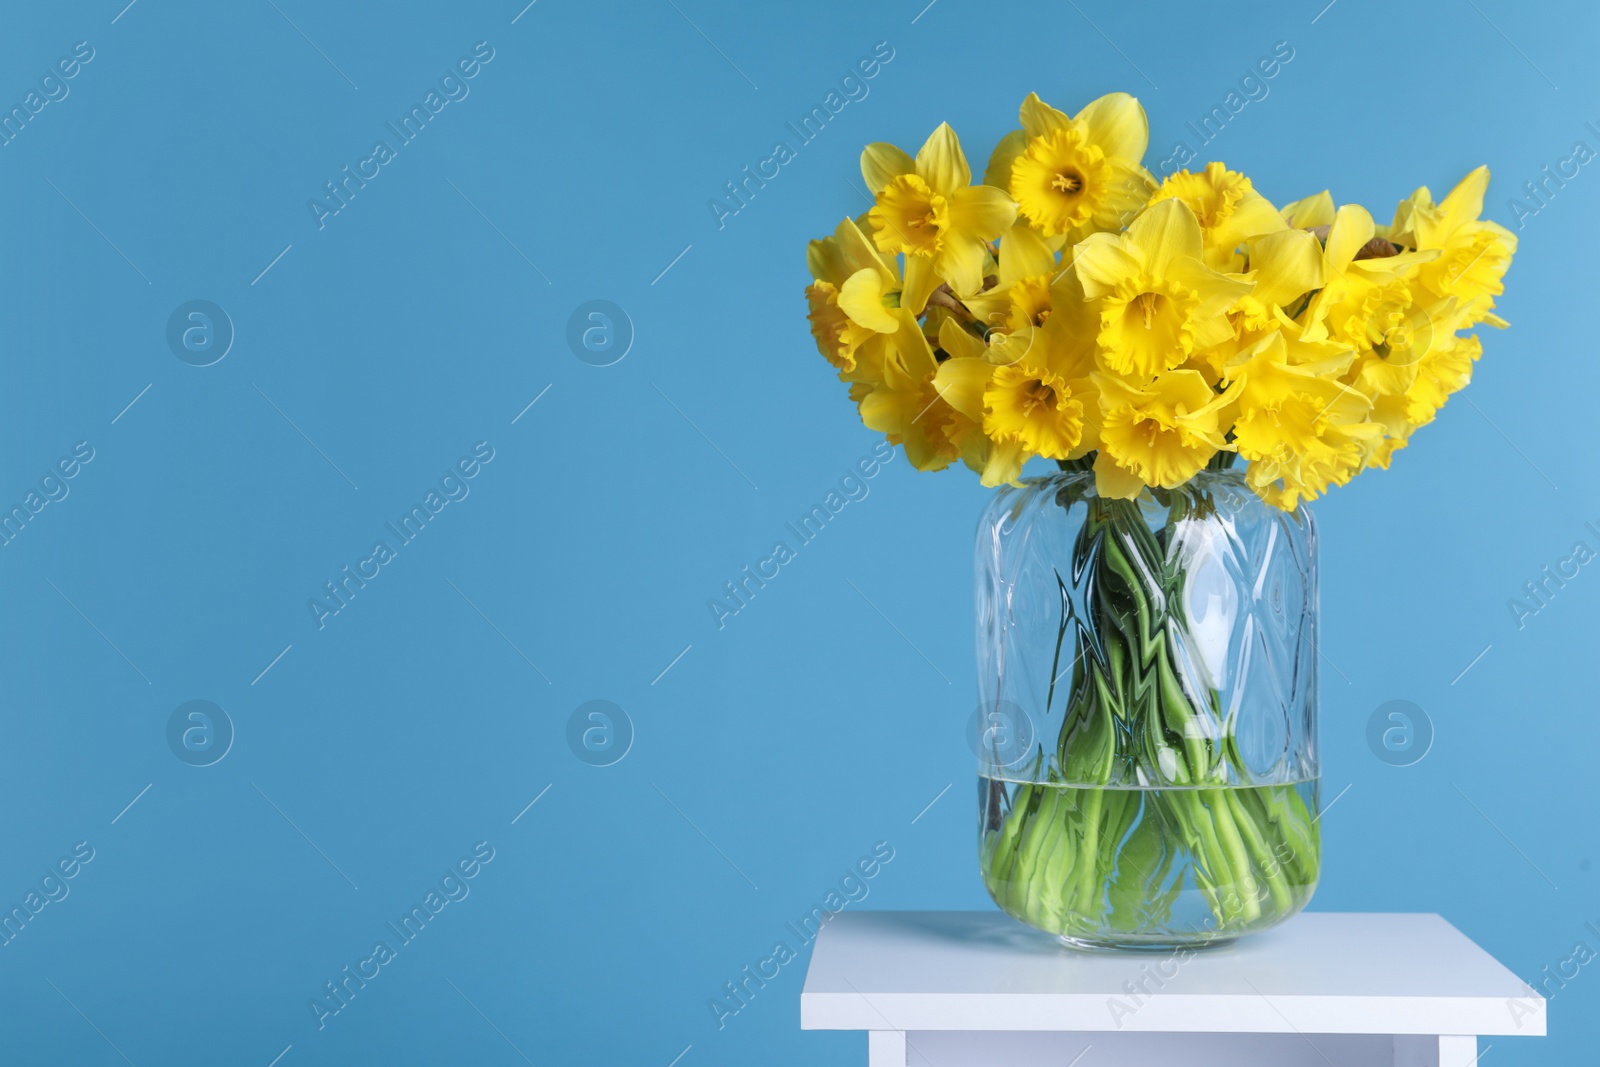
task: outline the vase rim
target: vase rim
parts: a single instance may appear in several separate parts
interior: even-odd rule
[[[1034,484],[1059,480],[1094,480],[1095,472],[1091,470],[1056,470],[1037,475],[1024,476],[1018,480],[1024,484]],[[1202,469],[1176,489],[1197,481],[1210,481],[1214,480],[1243,482],[1245,468],[1231,467],[1220,469]]]

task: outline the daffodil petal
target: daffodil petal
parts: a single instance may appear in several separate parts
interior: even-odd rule
[[[993,449],[993,441],[979,430],[965,435],[960,443],[960,458],[968,468],[981,476],[982,472],[987,465]]]
[[[1097,335],[1099,328],[1098,318],[1083,300],[1079,289],[1080,308],[1053,312],[1038,332],[1039,342],[1043,345],[1044,359],[1053,374],[1069,381],[1084,377],[1093,371]]]
[[[809,272],[815,280],[837,286],[843,278],[848,277],[851,272],[845,268],[845,257],[839,244],[833,237],[809,241],[807,251],[807,264]]]
[[[1335,214],[1326,242],[1327,261],[1339,271],[1352,263],[1357,252],[1372,239],[1375,233],[1375,225],[1369,212],[1359,205],[1350,204],[1339,208]]]
[[[1013,130],[1004,136],[996,146],[989,159],[984,176],[984,184],[1002,189],[1009,189],[1013,161],[1026,149],[1027,133],[1023,130]]]
[[[859,413],[863,423],[867,428],[883,433],[898,433],[904,428],[905,419],[900,402],[889,389],[876,388],[861,400],[859,406]]]
[[[929,137],[917,154],[915,165],[917,172],[935,192],[947,196],[970,185],[971,172],[954,131],[948,123],[942,123]]]
[[[1011,226],[1017,215],[1016,203],[1003,191],[984,184],[958,189],[948,197],[950,227],[985,240],[997,238]]]
[[[1268,307],[1281,306],[1324,284],[1325,274],[1321,248],[1315,237],[1301,229],[1287,229],[1261,237],[1253,244],[1250,255],[1250,266],[1258,282],[1253,297]]]
[[[894,338],[895,347],[909,378],[919,381],[927,381],[936,370],[937,362],[931,347],[923,333],[915,315],[902,306],[890,313],[899,321],[900,327]]]
[[[885,279],[888,288],[898,288],[898,266],[893,256],[886,256],[877,250],[867,233],[854,219],[844,219],[836,230],[835,237],[843,253],[848,270],[846,276],[868,266],[878,271]]]
[[[1106,155],[1120,157],[1135,162],[1141,160],[1148,146],[1148,121],[1144,110],[1136,98],[1126,93],[1114,92],[1094,100],[1079,112],[1074,118],[1088,127],[1088,142],[1099,146]]]
[[[1025,224],[1014,224],[1006,232],[1000,242],[999,273],[999,284],[1005,285],[1026,277],[1054,273],[1056,269],[1056,256],[1041,234]]]
[[[1482,211],[1483,199],[1490,176],[1487,166],[1478,166],[1455,186],[1439,205],[1444,217],[1443,224],[1447,233],[1463,223],[1478,219]]]
[[[1281,214],[1289,225],[1302,229],[1308,229],[1332,223],[1334,216],[1334,205],[1330,192],[1325,190],[1321,192],[1286,205],[1281,210]]]
[[[994,367],[981,359],[965,358],[952,358],[941,364],[935,378],[935,386],[946,403],[965,416],[976,421],[981,421],[983,416],[983,393],[992,376]]]
[[[940,286],[940,279],[937,274],[933,259],[919,256],[908,256],[905,265],[904,287],[901,296],[901,307],[914,314],[920,315],[925,309],[928,298]]]
[[[1080,458],[1101,448],[1098,419],[1092,416],[1084,418],[1082,426],[1082,435],[1078,446],[1071,451],[1066,458],[1070,460]],[[1068,386],[1073,396],[1080,400],[1086,412],[1094,412],[1098,410],[1099,403],[1098,388],[1089,377],[1068,380]]]
[[[1194,348],[1203,349],[1225,343],[1234,337],[1234,331],[1227,319],[1220,315],[1208,315],[1200,318],[1194,325]],[[840,304],[843,309],[844,303],[841,296]]]
[[[953,359],[946,364],[964,359],[984,360],[987,354],[987,347],[982,339],[972,334],[953,319],[947,318],[941,325],[939,331],[939,346]]]
[[[1152,204],[1129,224],[1128,235],[1144,252],[1146,266],[1153,272],[1162,273],[1173,260],[1184,257],[1200,260],[1203,256],[1203,239],[1199,224],[1192,210],[1180,200],[1170,199]]]
[[[953,232],[945,237],[945,246],[933,259],[934,270],[951,288],[957,296],[966,296],[979,292],[983,283],[983,267],[987,249],[983,241],[962,232]]]
[[[1176,408],[1180,407],[1188,414],[1192,415],[1205,410],[1218,396],[1198,371],[1179,369],[1162,375],[1153,386],[1155,392]]]
[[[1070,126],[1072,121],[1066,114],[1043,102],[1036,93],[1030,93],[1019,108],[1019,119],[1027,137],[1032,138],[1045,136],[1052,131]]]
[[[1093,468],[1096,485],[1096,491],[1099,496],[1112,499],[1131,499],[1138,496],[1145,487],[1145,483],[1136,475],[1122,467],[1103,449],[1097,454]]]
[[[1122,278],[1139,274],[1141,263],[1123,244],[1117,235],[1103,232],[1091,235],[1066,253],[1082,286],[1084,295],[1091,300],[1106,295]]]
[[[809,242],[807,253],[808,266],[814,278],[839,286],[852,275],[864,268],[873,268],[883,276],[888,287],[895,287],[897,280],[895,271],[884,260],[854,220],[847,218],[841,221],[832,237]]]
[[[990,363],[999,366],[1026,366],[1041,372],[1047,365],[1047,349],[1042,340],[1042,332],[1030,326],[1022,329],[1009,332],[996,331],[990,334],[985,358]]]
[[[840,286],[837,301],[839,306],[851,320],[879,333],[894,333],[899,331],[900,323],[885,308],[883,301],[883,280],[879,271],[869,267],[858,271],[852,275]]]
[[[1355,260],[1345,265],[1349,269],[1380,282],[1392,276],[1406,274],[1411,268],[1438,259],[1442,250],[1435,248],[1421,250],[1398,253],[1392,256],[1388,256]]]
[[[982,486],[993,487],[1016,482],[1028,457],[1021,443],[1016,441],[994,442],[980,479]]]
[[[1229,308],[1240,298],[1253,290],[1256,284],[1245,276],[1228,274],[1213,270],[1198,259],[1179,257],[1169,262],[1166,275],[1194,290],[1205,293],[1199,307],[1199,314],[1205,317],[1221,319],[1221,313]]]
[[[900,148],[891,144],[879,142],[867,145],[861,155],[861,172],[869,192],[875,195],[895,177],[915,171],[916,165],[912,158]]]
[[[1278,210],[1265,198],[1257,194],[1241,199],[1224,225],[1218,227],[1215,237],[1216,242],[1231,251],[1240,244],[1260,236],[1284,230],[1288,225]]]
[[[1117,157],[1108,161],[1111,173],[1097,221],[1108,228],[1119,230],[1125,227],[1147,203],[1158,184],[1147,170],[1136,161]]]

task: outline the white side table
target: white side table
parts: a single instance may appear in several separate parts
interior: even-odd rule
[[[1438,915],[1308,913],[1227,947],[1189,953],[1077,953],[997,912],[861,912],[835,914],[817,938],[801,998],[802,1028],[869,1031],[869,1067],[1153,1067],[1474,1067],[1479,1056],[1478,1035],[1541,1036],[1546,1032],[1545,1000]]]

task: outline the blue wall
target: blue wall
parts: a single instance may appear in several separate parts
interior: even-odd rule
[[[1506,0],[1197,5],[935,3],[746,5],[710,0],[432,4],[92,0],[10,8],[0,35],[0,102],[17,105],[81,41],[92,54],[0,151],[1,504],[20,504],[76,445],[92,454],[0,553],[4,703],[0,904],[18,906],[52,869],[50,901],[0,951],[0,1043],[5,1063],[148,1064],[560,1063],[710,1064],[864,1062],[864,1038],[797,1030],[803,954],[719,1028],[707,1002],[757,962],[875,846],[889,854],[851,908],[987,908],[974,860],[973,761],[961,733],[973,706],[970,535],[985,494],[966,473],[916,476],[901,456],[720,630],[706,604],[874,448],[805,331],[803,244],[865,206],[851,185],[861,144],[883,138],[910,147],[949,119],[981,161],[1029,89],[1069,108],[1114,88],[1138,93],[1152,119],[1152,166],[1280,40],[1294,57],[1201,154],[1246,171],[1280,203],[1327,187],[1383,216],[1418,183],[1440,192],[1480,161],[1494,170],[1488,215],[1517,228],[1507,200],[1585,143],[1600,150],[1593,7],[1568,1],[1529,12]],[[1597,938],[1594,629],[1600,574],[1586,565],[1520,626],[1506,602],[1585,542],[1600,549],[1592,282],[1600,177],[1587,166],[1520,225],[1522,245],[1475,383],[1395,461],[1316,507],[1323,531],[1323,765],[1327,864],[1315,908],[1439,911],[1529,980]],[[719,221],[707,204],[882,42],[893,59],[744,209]],[[1494,1040],[1498,1067],[1588,1062],[1600,1030],[1600,976],[1582,968],[1553,999],[1549,1040]],[[1397,698],[1424,709],[1435,737],[1421,762],[1395,768],[1367,747],[1368,717]],[[635,334],[621,362],[595,367],[568,347],[568,317],[592,299],[623,308]],[[569,718],[588,700],[613,701],[631,722],[631,747],[609,767],[569,746]],[[168,319],[194,299],[219,305],[236,335],[218,363],[217,340],[181,361],[167,341]],[[306,206],[347,165],[373,175],[336,214]],[[348,966],[375,975],[320,1021],[309,1003]],[[343,606],[307,607],[347,565],[373,576]],[[433,490],[442,506],[410,544],[387,531]],[[409,143],[389,129],[433,90],[441,107]],[[439,910],[408,943],[388,929],[433,891]],[[232,747],[221,719],[169,721],[193,699],[225,709]]]

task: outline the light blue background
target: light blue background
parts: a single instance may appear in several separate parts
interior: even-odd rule
[[[1327,187],[1384,217],[1418,183],[1442,192],[1480,161],[1494,169],[1487,215],[1510,224],[1507,198],[1596,133],[1595,10],[1575,1],[1526,10],[1505,0],[1204,5],[901,3],[738,4],[709,0],[435,4],[95,0],[10,7],[0,37],[0,100],[10,106],[81,39],[96,56],[0,156],[0,283],[6,374],[0,394],[0,501],[10,508],[80,439],[96,456],[0,555],[4,708],[0,901],[10,908],[80,839],[96,856],[0,956],[0,1059],[9,1064],[149,1064],[564,1063],[707,1064],[865,1062],[862,1036],[799,1032],[797,960],[719,1031],[707,1005],[880,840],[895,849],[858,908],[987,908],[974,860],[973,761],[961,733],[973,705],[971,530],[985,494],[967,473],[915,476],[901,456],[721,632],[706,604],[873,447],[805,330],[804,243],[865,206],[851,185],[861,144],[883,138],[914,149],[939,120],[952,121],[979,165],[1030,89],[1069,109],[1114,88],[1139,94],[1151,116],[1153,162],[1280,40],[1295,56],[1209,148],[1280,203]],[[1594,638],[1600,579],[1588,566],[1519,631],[1506,602],[1600,521],[1592,287],[1600,177],[1587,167],[1526,224],[1501,309],[1514,328],[1488,333],[1476,381],[1396,461],[1316,506],[1323,536],[1322,752],[1328,810],[1319,909],[1437,910],[1529,980],[1597,937]],[[321,231],[305,204],[481,40],[496,51],[469,88]],[[496,856],[429,928],[319,1032],[308,1002],[482,839]],[[496,458],[320,632],[305,604],[482,439]],[[720,230],[706,204],[883,40],[895,56],[826,130]],[[1600,972],[1587,967],[1552,1001],[1550,1039],[1493,1039],[1498,1066],[1591,1063],[1600,1026]],[[230,355],[207,369],[180,363],[163,338],[170,312],[191,298],[216,301],[238,331]],[[580,763],[564,741],[568,715],[591,698],[622,705],[637,730],[627,758],[604,769]],[[167,749],[167,716],[191,698],[222,704],[238,734],[225,760],[197,770]],[[625,360],[596,369],[567,349],[567,316],[591,298],[625,307],[638,335]],[[1392,698],[1424,707],[1438,736],[1422,763],[1395,769],[1367,749],[1367,717]]]

